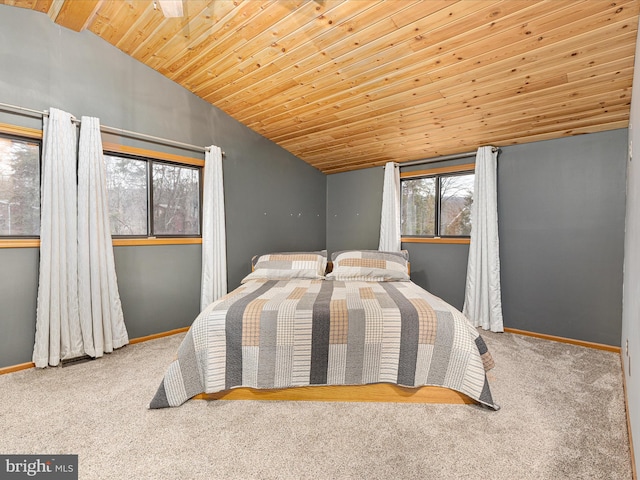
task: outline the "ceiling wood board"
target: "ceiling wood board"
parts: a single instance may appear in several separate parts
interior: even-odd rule
[[[86,29],[189,90],[325,173],[331,173],[470,151],[484,144],[503,146],[628,127],[639,9],[639,0],[245,0],[184,0],[184,17],[166,18],[152,0],[0,0],[0,4],[31,9],[48,16],[58,25],[78,31]]]
[[[416,85],[412,90],[413,96],[417,95],[422,91],[436,91],[443,92],[442,83],[437,84],[425,85],[424,82],[420,85]],[[272,135],[278,136],[278,129],[277,118],[272,115],[277,112],[271,111],[271,114],[268,128]],[[604,41],[603,46],[611,43],[606,42],[607,36],[615,34],[614,30],[606,30],[595,38],[597,44],[599,45],[601,41]],[[330,111],[338,107],[343,111],[343,106],[339,102],[337,98],[335,102],[330,102],[329,111]],[[456,83],[451,82],[450,79],[453,75],[448,75],[444,80],[445,85],[456,85]],[[563,70],[562,65],[560,65],[558,69],[554,67],[554,72],[551,73],[552,76],[557,76],[557,72]],[[361,104],[370,103],[372,101],[364,101],[369,99],[362,96],[356,97],[361,100]],[[289,132],[294,130],[299,132],[302,126],[299,121],[295,128],[290,128]],[[502,70],[498,73],[504,75],[505,70],[509,72],[508,65],[503,65]],[[296,105],[289,102],[287,105],[286,111],[290,111]],[[476,67],[477,75],[482,76],[482,67]],[[523,49],[523,51],[518,51],[518,54],[527,55],[531,52]],[[305,105],[305,112],[310,113],[311,107]],[[389,96],[387,93],[379,90],[380,96]],[[538,70],[528,69],[525,72],[535,72]],[[297,115],[296,120],[300,120],[301,116]],[[575,48],[572,44],[570,48]],[[495,88],[495,90],[499,90],[499,88]],[[474,95],[466,95],[471,97]],[[370,104],[367,108],[371,108]],[[623,26],[627,24],[624,22]],[[250,125],[252,123],[246,122]],[[579,44],[583,44],[580,41]]]
[[[92,20],[103,0],[83,0],[73,2],[65,1],[62,5],[58,13],[54,19],[57,24],[75,31],[79,32],[85,29]]]

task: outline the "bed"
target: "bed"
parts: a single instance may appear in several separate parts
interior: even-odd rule
[[[375,399],[380,387],[387,390],[386,396],[410,397],[422,387],[423,394],[429,388],[452,393],[494,410],[499,408],[492,397],[486,373],[495,364],[480,334],[457,309],[410,281],[407,252],[390,252],[351,250],[332,254],[332,271],[327,274],[327,251],[266,254],[254,260],[253,270],[236,289],[211,304],[196,318],[179,347],[176,359],[169,366],[148,408],[177,407],[192,398],[233,398],[233,392],[255,392],[250,396],[239,395],[234,398],[296,398],[301,391],[315,391],[315,400],[329,394],[332,399],[350,399],[354,388],[369,389],[357,394]],[[336,394],[342,387],[348,393]]]

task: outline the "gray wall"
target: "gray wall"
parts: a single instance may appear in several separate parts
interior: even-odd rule
[[[504,316],[506,325],[515,328],[613,345],[620,345],[622,297],[622,272],[624,232],[627,129],[504,148],[499,160],[499,218]]]
[[[320,250],[325,248],[326,236],[326,176],[272,143],[252,132],[238,128],[238,130],[228,129],[226,133],[245,142],[236,148],[243,151],[224,160],[225,203],[226,216],[229,289],[237,287],[244,276],[251,271],[251,256],[276,251]]]
[[[464,289],[466,276],[469,246],[464,244],[433,244],[405,243],[401,247],[407,250],[409,254],[412,281],[416,283],[461,310],[464,303]]]
[[[383,167],[378,167],[327,176],[327,249],[332,252],[348,249],[377,249],[379,244],[380,221],[384,172]]]
[[[129,337],[135,338],[190,325],[199,312],[200,296],[200,278],[198,274],[201,264],[201,250],[199,245],[168,245],[147,247],[131,246],[114,247],[114,253],[119,291]]]
[[[33,349],[35,334],[35,322],[39,257],[37,249],[0,249],[0,367],[30,362]]]
[[[0,4],[0,102],[40,110],[58,107],[78,117],[86,115],[100,117],[101,124],[197,145],[219,145],[226,154],[223,164],[225,188],[229,289],[233,289],[250,270],[250,257],[256,254],[278,250],[313,250],[326,248],[326,177],[320,172],[171,81],[88,32],[76,33],[54,24],[45,14]],[[201,251],[199,246],[173,246],[115,247],[116,267],[127,328],[132,338],[190,325],[199,309]],[[0,249],[0,367],[30,361],[34,337],[38,249]],[[121,137],[122,144],[200,158],[199,154]],[[25,116],[0,112],[0,122],[41,129],[41,121]]]
[[[498,163],[498,193],[504,320],[507,327],[612,345],[620,345],[627,129],[611,131],[502,148]],[[381,167],[329,176],[327,183],[328,199],[327,242],[328,248],[375,248],[378,242],[383,174]],[[410,252],[412,280],[459,308],[463,305],[468,245],[406,244],[402,246]],[[347,217],[333,225],[335,211]],[[354,192],[358,194],[357,205],[359,216],[354,216]],[[357,217],[368,221],[356,222]]]

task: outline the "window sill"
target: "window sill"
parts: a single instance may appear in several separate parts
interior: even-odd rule
[[[115,238],[112,240],[113,246],[148,246],[161,245],[202,244],[202,238],[198,237],[163,237],[161,238]]]
[[[470,238],[453,238],[431,237],[426,238],[424,237],[402,237],[401,240],[402,243],[422,243],[445,244],[470,244]]]
[[[202,244],[202,238],[186,237],[188,238],[173,237],[171,238],[117,238],[112,240],[113,246],[142,246],[165,245],[179,245]],[[5,248],[40,248],[40,239],[0,239],[0,249]]]
[[[5,239],[0,239],[0,248],[40,248],[40,240],[32,238],[28,239],[9,238]]]

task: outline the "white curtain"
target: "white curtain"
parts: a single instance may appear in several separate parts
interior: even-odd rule
[[[71,114],[52,108],[48,119],[44,116],[41,186],[41,218],[39,282],[37,302],[36,327],[33,361],[37,367],[56,366],[63,359],[84,355],[78,308],[78,288],[77,265],[78,254],[77,227],[76,150],[76,130]]]
[[[463,312],[475,326],[480,326],[484,329],[499,332],[503,332],[503,321],[501,301],[500,268],[497,205],[497,152],[491,145],[478,148],[475,167],[474,199],[471,210],[472,226]]]
[[[223,176],[222,161],[222,152],[219,147],[211,146],[205,153],[203,204],[202,251],[201,310],[215,300],[227,293],[226,240]]]
[[[82,117],[80,132],[78,159],[78,282],[79,306],[84,352],[91,357],[99,357],[129,343],[118,290],[110,228],[105,165],[103,155],[99,119],[91,117]]]
[[[400,251],[401,247],[400,196],[400,184],[399,165],[393,162],[388,162],[385,166],[385,171],[383,189],[383,195],[381,217],[379,248],[380,251]]]

